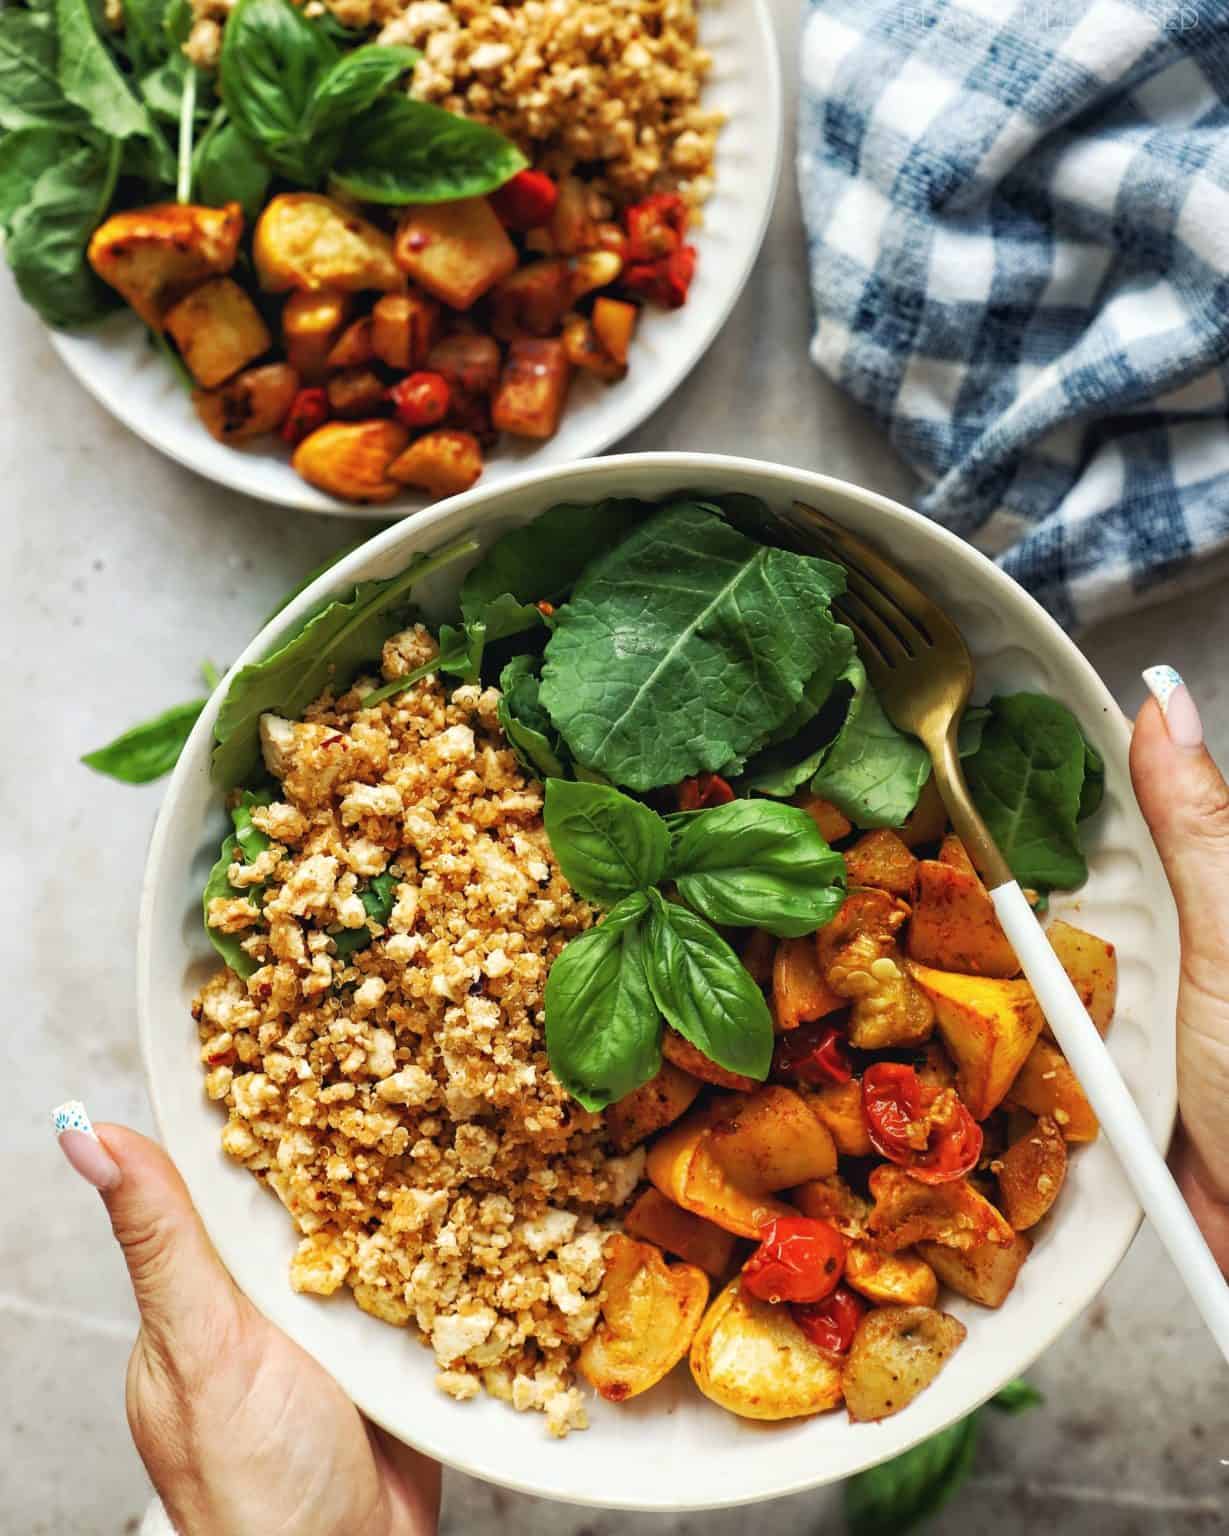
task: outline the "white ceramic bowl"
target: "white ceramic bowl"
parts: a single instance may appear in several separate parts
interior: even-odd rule
[[[225,821],[207,773],[214,704],[196,726],[173,776],[150,848],[140,919],[139,998],[142,1044],[157,1123],[226,1264],[252,1300],[328,1368],[366,1414],[409,1443],[461,1470],[535,1495],[609,1507],[674,1510],[756,1501],[836,1480],[895,1454],[963,1416],[1030,1364],[1100,1291],[1129,1247],[1141,1214],[1107,1146],[1098,1142],[1076,1153],[1066,1187],[1005,1307],[994,1313],[956,1299],[947,1304],[968,1325],[968,1339],[933,1385],[902,1413],[878,1425],[851,1425],[841,1413],[771,1427],[739,1420],[711,1405],[696,1392],[684,1365],[649,1394],[621,1408],[594,1401],[590,1431],[553,1443],[537,1414],[518,1414],[491,1399],[460,1405],[434,1391],[432,1355],[407,1333],[394,1331],[359,1311],[344,1293],[325,1303],[290,1291],[286,1273],[297,1235],[280,1204],[219,1150],[221,1115],[204,1096],[188,999],[214,961],[200,925],[200,892]],[[1107,762],[1105,806],[1086,827],[1092,876],[1084,890],[1054,906],[1119,945],[1121,988],[1111,1047],[1159,1143],[1169,1136],[1175,1111],[1173,1019],[1177,980],[1177,922],[1160,867],[1129,789],[1126,726],[1108,691],[1074,645],[1027,595],[970,546],[894,502],[820,475],[738,459],[687,453],[611,457],[472,491],[379,535],[312,585],[249,646],[235,666],[254,660],[323,596],[402,570],[412,554],[470,534],[484,545],[556,502],[626,495],[654,498],[683,487],[749,493],[779,506],[805,499],[885,545],[959,621],[979,662],[978,697],[1003,689],[1042,689],[1070,706]],[[453,565],[420,598],[433,618],[448,617],[462,573]]]
[[[783,125],[777,46],[764,0],[718,0],[700,7],[701,37],[714,62],[702,102],[727,116],[718,140],[714,188],[695,238],[700,258],[687,305],[679,311],[645,310],[633,341],[627,378],[610,386],[587,374],[574,378],[560,430],[542,445],[503,436],[489,457],[481,483],[485,489],[504,483],[527,469],[559,466],[601,452],[631,432],[661,404],[689,374],[721,328],[746,283],[764,237],[778,181]],[[357,518],[401,518],[428,505],[415,491],[387,506],[355,506],[310,487],[289,465],[289,452],[273,438],[239,448],[219,444],[204,430],[186,394],[134,315],[127,311],[86,332],[50,331],[53,346],[81,384],[138,436],[189,469],[230,488],[275,504]]]

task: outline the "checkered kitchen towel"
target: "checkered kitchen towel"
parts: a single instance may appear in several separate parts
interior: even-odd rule
[[[921,510],[987,549],[1067,627],[1083,625],[1229,568],[1229,0],[808,0],[804,21],[799,168],[817,319],[814,361],[888,427],[895,447],[927,482]]]

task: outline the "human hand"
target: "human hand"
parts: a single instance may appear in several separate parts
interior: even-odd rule
[[[1158,666],[1143,675],[1155,698],[1144,705],[1137,720],[1131,748],[1131,770],[1137,797],[1161,856],[1178,907],[1181,939],[1181,977],[1178,1004],[1178,1079],[1181,1122],[1170,1157],[1175,1176],[1221,1267],[1229,1274],[1229,786],[1204,745],[1202,725],[1188,689],[1172,669]]]
[[[127,1264],[140,1315],[140,1328],[129,1364],[125,1399],[134,1442],[179,1536],[434,1536],[440,1493],[440,1467],[367,1423],[325,1370],[260,1314],[237,1289],[211,1245],[178,1172],[158,1146],[129,1129],[103,1124],[95,1135],[85,1114],[63,1131],[56,1111],[61,1146],[74,1169],[100,1192]]]

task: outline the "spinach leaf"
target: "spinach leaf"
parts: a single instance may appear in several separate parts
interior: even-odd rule
[[[421,57],[418,50],[408,46],[367,44],[343,55],[321,80],[313,93],[306,115],[305,131],[313,136],[344,128],[348,122],[371,106],[382,93],[402,75],[414,67]]]
[[[902,1536],[938,1511],[966,1479],[973,1463],[978,1437],[978,1416],[974,1413],[899,1456],[851,1477],[844,1486],[844,1507],[849,1536]]]
[[[860,659],[855,656],[844,674],[853,691],[846,722],[831,747],[827,750],[811,783],[811,790],[832,802],[860,828],[899,827],[909,816],[931,771],[930,757],[919,741],[900,732],[886,716],[870,684]]]
[[[219,956],[241,978],[248,979],[259,965],[241,946],[245,933],[227,934],[210,927],[208,921],[209,906],[214,899],[246,897],[257,903],[263,888],[256,886],[241,890],[231,885],[227,873],[233,862],[250,863],[269,846],[269,839],[252,824],[251,812],[254,807],[271,803],[273,791],[266,789],[255,792],[246,790],[230,813],[235,830],[223,841],[219,857],[212,869],[202,894],[202,912],[206,933]]]
[[[166,26],[168,7],[167,0],[123,0],[123,38],[133,72],[138,77],[145,76],[157,67],[178,58],[186,66],[187,60],[173,45]]]
[[[52,19],[46,15],[10,6],[0,10],[0,127],[9,128],[53,124],[83,129],[88,120],[83,112],[66,98],[58,77],[57,63],[58,44]]]
[[[55,0],[56,29],[59,43],[57,73],[64,96],[83,111],[97,128],[114,139],[143,138],[150,142],[168,183],[174,180],[174,162],[169,149],[146,107],[136,98],[95,29],[87,0]]]
[[[315,613],[263,660],[246,666],[234,677],[215,723],[214,780],[223,790],[240,783],[259,762],[259,718],[271,709],[296,718],[329,685],[338,693],[349,685],[361,666],[378,655],[383,643],[397,628],[397,618],[411,589],[424,578],[476,549],[474,540],[459,540],[428,556],[419,556],[397,577],[356,586],[350,598],[334,601]]]
[[[230,201],[239,202],[247,217],[254,221],[264,206],[272,173],[258,152],[233,123],[222,121],[215,130],[207,130],[194,152],[192,177],[197,195],[208,206],[221,206]]]
[[[368,917],[382,927],[386,925],[396,901],[397,878],[387,872],[373,877],[358,894]],[[354,929],[346,929],[332,936],[337,956],[347,957],[369,946],[373,942],[375,935],[369,925]]]
[[[544,811],[545,829],[565,879],[581,897],[609,908],[624,897],[657,883],[663,876],[670,850],[670,835],[664,821],[653,810],[609,787],[554,778],[547,780]]]
[[[828,605],[844,584],[844,573],[829,562],[757,545],[693,503],[669,505],[587,568],[567,605],[556,614],[557,626],[545,651],[541,700],[576,760],[637,791],[668,785],[703,771],[719,771],[791,716],[832,642]]]
[[[990,717],[990,709],[983,706],[973,706],[966,710],[960,722],[958,734],[958,751],[961,758],[972,756],[980,747],[986,724]]]
[[[847,894],[843,855],[829,848],[811,817],[803,810],[766,800],[740,799],[725,805],[667,818],[673,837],[667,876],[676,883],[680,898],[715,925],[761,927],[779,937],[801,937],[831,922]]]
[[[109,205],[119,171],[123,145],[113,139],[105,149],[84,145],[43,171],[35,183],[26,202],[10,219],[5,252],[22,296],[50,326],[89,324],[117,306],[118,298],[95,277],[86,260],[87,241]]]
[[[725,1068],[762,1082],[771,1066],[774,1038],[771,1016],[760,989],[729,945],[707,922],[674,902],[668,902],[655,890],[651,892],[645,958],[648,981],[655,1003],[669,1024],[712,1061]]]
[[[1087,748],[1075,718],[1061,703],[1041,695],[1021,693],[994,698],[978,751],[964,763],[973,798],[1014,875],[1022,885],[1040,890],[1071,889],[1083,883],[1088,874],[1077,826],[1087,770]]]
[[[1078,814],[1078,820],[1082,821],[1093,815],[1101,805],[1104,796],[1105,782],[1105,764],[1100,754],[1085,739],[1085,776],[1081,791]]]
[[[179,125],[185,80],[190,67],[186,58],[181,54],[175,54],[142,76],[139,82],[140,93],[143,101],[153,115],[164,123]]]
[[[518,760],[528,773],[541,780],[567,777],[568,761],[550,721],[539,701],[540,679],[539,675],[540,659],[529,655],[514,657],[502,670],[499,681],[501,692],[498,714],[500,726]]]
[[[829,650],[804,688],[803,697],[793,715],[755,752],[750,761],[735,770],[745,774],[747,787],[765,795],[786,799],[814,776],[845,716],[845,692],[836,688],[856,654],[853,634],[846,626],[832,622]]]
[[[596,927],[569,942],[550,967],[545,988],[546,1044],[552,1070],[566,1091],[587,1109],[598,1112],[650,1080],[661,1069],[661,1017],[648,986],[645,965],[645,915],[648,903],[644,894],[636,891],[619,902]]]
[[[511,142],[491,128],[403,95],[383,97],[348,124],[336,162],[327,161],[335,183],[353,197],[379,204],[436,203],[483,195],[496,189],[529,163]]]
[[[82,147],[82,141],[78,133],[70,128],[47,125],[21,127],[0,137],[0,227],[8,228],[15,214],[30,200],[34,187],[42,173]]]
[[[188,737],[207,700],[203,698],[175,706],[125,732],[107,745],[83,756],[81,762],[100,773],[129,784],[145,784],[163,776],[173,768]]]

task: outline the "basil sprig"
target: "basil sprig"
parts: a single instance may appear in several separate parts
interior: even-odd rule
[[[545,993],[547,1046],[552,1068],[569,1093],[588,1109],[598,1111],[648,1081],[660,1069],[663,1020],[719,1066],[763,1081],[771,1063],[774,1027],[761,991],[713,924],[761,927],[791,937],[813,931],[832,919],[845,894],[844,861],[828,847],[811,818],[797,808],[756,799],[667,819],[609,785],[549,778],[546,784],[544,823],[562,872],[577,893],[609,911],[600,925],[568,944],[550,969]],[[659,887],[672,882],[685,905],[666,898]]]

